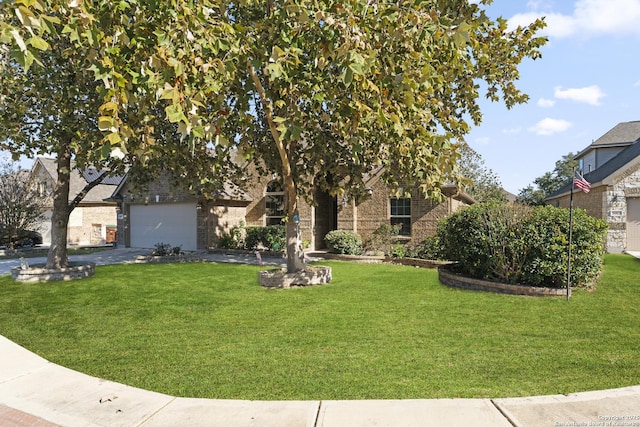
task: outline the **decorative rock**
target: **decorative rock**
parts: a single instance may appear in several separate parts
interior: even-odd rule
[[[294,273],[288,273],[283,269],[278,269],[258,272],[259,283],[264,287],[271,288],[288,288],[300,286],[305,286],[330,283],[332,276],[332,272],[331,267],[325,266],[307,266],[304,270]]]
[[[38,282],[61,281],[65,281],[89,277],[94,275],[95,271],[95,263],[71,263],[69,267],[58,269],[48,269],[44,268],[44,264],[34,265],[27,269],[23,269],[19,267],[15,267],[11,269],[11,273],[14,280],[24,282]]]

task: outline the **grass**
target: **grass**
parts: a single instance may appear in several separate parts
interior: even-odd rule
[[[391,265],[368,265],[332,262],[334,280],[330,285],[288,290],[263,290],[257,283],[257,266],[204,263],[97,267],[95,278],[39,286],[16,283],[6,276],[0,278],[0,333],[53,362],[96,376],[176,396],[243,399],[388,399],[515,396],[566,393],[640,384],[640,262],[630,256],[608,255],[604,273],[596,292],[576,291],[568,303],[564,298],[523,297],[450,289],[439,284],[436,271]]]

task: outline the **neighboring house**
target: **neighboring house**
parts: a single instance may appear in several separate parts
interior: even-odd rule
[[[99,184],[90,190],[81,202],[70,214],[68,225],[68,244],[75,245],[95,245],[115,242],[117,238],[116,202],[106,201],[113,193],[123,178],[108,176]],[[45,214],[45,219],[40,227],[40,231],[43,237],[43,244],[48,245],[51,241],[51,220],[53,205],[53,193],[57,179],[57,167],[55,158],[37,157],[30,172],[41,196],[50,199],[50,208]],[[72,159],[72,170],[70,180],[70,202],[90,182],[99,176],[100,172],[93,168],[89,168],[83,171],[76,170]]]
[[[181,189],[170,186],[167,179],[159,179],[143,193],[134,191],[126,178],[114,193],[112,199],[119,202],[118,227],[118,244],[128,247],[153,248],[158,242],[179,246],[184,250],[196,250],[216,247],[221,236],[242,222],[248,226],[263,226],[281,223],[284,217],[284,192],[276,175],[267,177],[249,173],[250,177],[246,185],[247,191],[241,191],[230,185],[211,199],[190,194]],[[314,192],[312,205],[301,199],[299,203],[300,230],[301,238],[314,250],[325,248],[324,238],[328,232],[338,229],[357,231],[365,240],[383,223],[403,223],[401,234],[405,240],[417,242],[430,235],[434,235],[439,220],[463,206],[474,202],[472,198],[461,192],[454,186],[445,186],[442,191],[447,200],[442,204],[426,198],[416,189],[410,191],[411,197],[397,198],[391,197],[391,190],[382,184],[378,176],[371,176],[366,181],[367,195],[359,201],[336,197],[319,190]]]
[[[584,171],[584,177],[591,185],[591,190],[586,194],[579,190],[574,190],[574,207],[584,208],[592,216],[606,220],[609,225],[606,247],[609,252],[616,253],[640,250],[640,121],[620,123],[576,155],[580,169]],[[553,206],[569,207],[570,193],[573,183],[569,182],[556,192],[548,196],[545,201]]]

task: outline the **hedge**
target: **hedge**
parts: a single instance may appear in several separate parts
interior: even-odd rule
[[[439,224],[438,235],[444,256],[450,260],[457,261],[456,270],[471,277],[514,284],[518,283],[536,286],[561,287],[566,285],[568,247],[569,209],[546,206],[532,207],[514,204],[477,204],[456,212]],[[607,226],[603,220],[590,217],[583,209],[573,209],[573,222],[571,270],[571,284],[577,287],[590,287],[595,285],[602,267]]]
[[[352,231],[342,230],[332,230],[325,237],[325,242],[330,251],[338,254],[361,255],[363,251],[363,243],[360,235]]]

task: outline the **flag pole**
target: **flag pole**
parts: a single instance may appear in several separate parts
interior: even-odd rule
[[[571,290],[571,256],[572,236],[573,214],[573,197],[575,182],[575,168],[574,166],[571,182],[570,198],[569,217],[569,236],[567,268],[567,274],[566,297],[567,302],[570,298]]]

